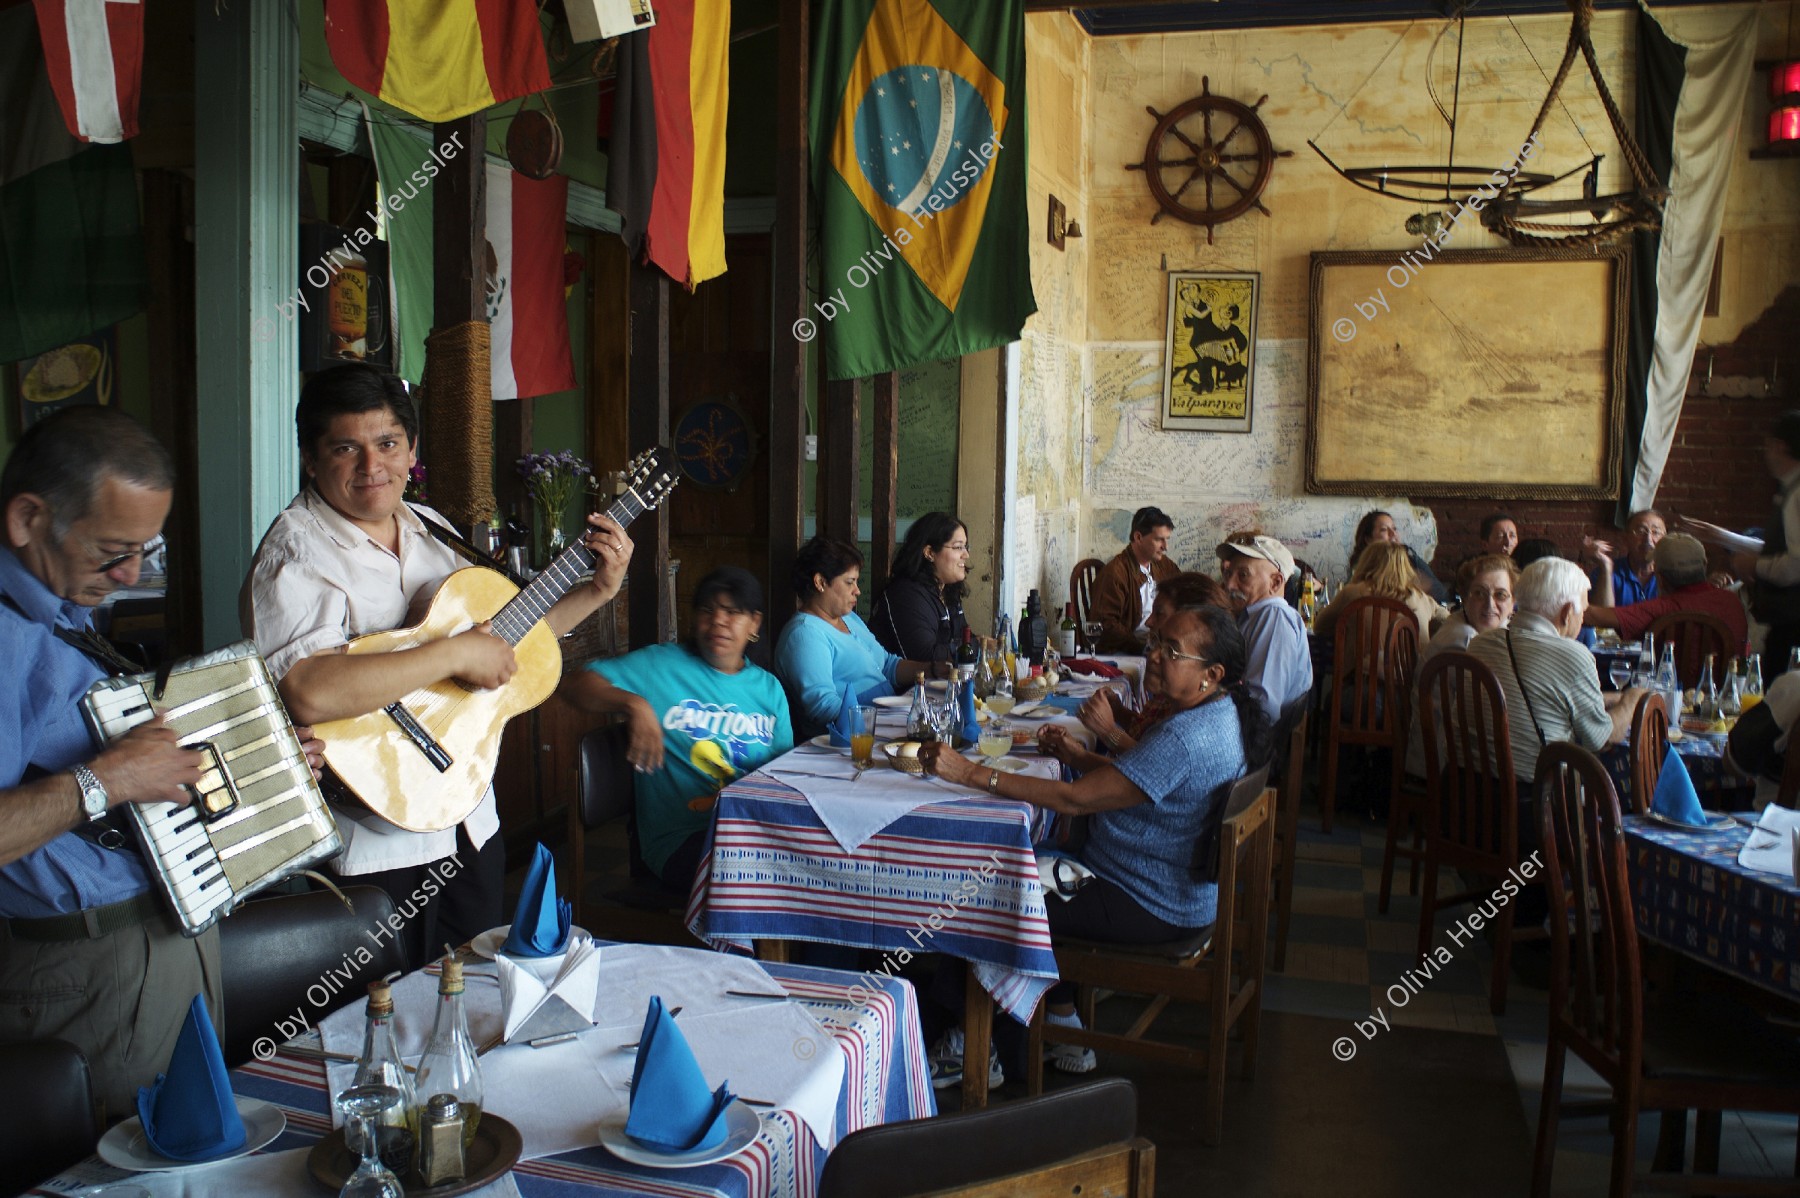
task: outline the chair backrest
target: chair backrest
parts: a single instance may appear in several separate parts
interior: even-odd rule
[[[1383,654],[1384,688],[1394,712],[1393,725],[1397,739],[1396,752],[1404,755],[1413,716],[1411,711],[1419,657],[1419,643],[1422,632],[1414,623],[1396,620],[1390,622],[1387,642]]]
[[[1495,674],[1479,659],[1463,651],[1444,651],[1433,656],[1419,672],[1419,709],[1427,774],[1426,833],[1429,842],[1453,847],[1468,856],[1509,863],[1515,860],[1518,830],[1515,778],[1504,692]]]
[[[1392,736],[1400,713],[1398,700],[1389,702],[1388,648],[1396,637],[1403,639],[1411,632],[1411,659],[1416,662],[1418,629],[1417,619],[1404,602],[1378,596],[1369,596],[1350,602],[1337,621],[1334,640],[1333,693],[1329,717],[1340,730],[1371,736]]]
[[[584,827],[593,828],[628,813],[632,808],[634,796],[634,773],[626,757],[628,727],[621,723],[597,727],[584,734],[579,744],[577,761],[579,812]]]
[[[1224,854],[1229,851],[1221,830],[1231,819],[1251,804],[1266,788],[1270,768],[1267,764],[1231,784],[1224,801],[1216,807],[1212,818],[1196,839],[1192,860],[1195,873],[1203,881],[1215,881],[1219,878]]]
[[[1097,650],[1086,630],[1092,608],[1092,591],[1105,563],[1099,558],[1087,558],[1077,562],[1071,571],[1069,591],[1075,610],[1077,644],[1083,653],[1092,653]]]
[[[1721,673],[1729,658],[1743,653],[1743,644],[1735,644],[1730,627],[1719,617],[1699,611],[1684,610],[1666,613],[1652,621],[1647,630],[1658,645],[1673,644],[1677,675],[1683,688],[1692,688],[1698,682],[1705,656],[1714,656],[1715,680],[1722,686],[1725,679]]]
[[[1550,1014],[1552,1025],[1588,1044],[1589,1052],[1581,1054],[1606,1077],[1605,1062],[1614,1068],[1608,1079],[1637,1076],[1642,1033],[1642,992],[1638,943],[1627,873],[1627,852],[1617,796],[1605,766],[1589,751],[1566,741],[1550,744],[1540,756],[1534,784],[1539,811],[1545,881],[1549,892],[1551,937]]]
[[[4,1095],[5,1133],[0,1136],[0,1189],[23,1191],[79,1162],[93,1151],[101,1133],[96,1123],[88,1061],[78,1048],[60,1039],[0,1043],[0,1095]]]
[[[1630,805],[1633,813],[1642,814],[1648,809],[1662,770],[1669,744],[1667,707],[1660,695],[1647,691],[1639,700],[1633,711],[1630,727],[1631,781]]]
[[[978,1110],[864,1128],[845,1137],[827,1158],[817,1187],[819,1198],[907,1198],[927,1194],[962,1194],[974,1191],[1028,1196],[1081,1193],[1148,1196],[1154,1149],[1136,1137],[1136,1088],[1125,1079],[1108,1079]],[[1071,1176],[1070,1165],[1077,1161],[1094,1176]]]
[[[295,1022],[296,1006],[302,1006],[306,1022],[315,1025],[320,1018],[365,997],[368,982],[406,968],[405,947],[388,919],[397,915],[394,903],[385,891],[372,886],[344,887],[345,902],[326,890],[248,900],[220,924],[220,951],[226,1022],[221,1048],[229,1068],[251,1060],[255,1041],[262,1037],[284,1040],[276,1021]],[[368,949],[371,960],[363,963],[355,948]]]
[[[1277,787],[1277,800],[1275,816],[1275,836],[1282,846],[1277,858],[1273,864],[1284,885],[1289,883],[1296,854],[1298,816],[1301,803],[1308,724],[1307,713],[1302,705],[1299,720],[1293,724],[1286,743],[1286,762]]]

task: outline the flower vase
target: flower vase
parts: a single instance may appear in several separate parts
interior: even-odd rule
[[[540,571],[546,568],[564,551],[568,543],[567,536],[559,520],[552,518],[549,514],[541,512],[535,531],[538,544],[537,564]]]

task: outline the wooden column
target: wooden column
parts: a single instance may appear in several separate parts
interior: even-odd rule
[[[820,409],[819,467],[817,501],[819,530],[821,534],[852,545],[857,544],[860,497],[860,424],[862,379],[832,380],[827,383]]]
[[[873,441],[872,456],[871,547],[869,567],[864,572],[870,590],[875,593],[885,584],[897,545],[898,391],[898,373],[890,371],[873,378]]]
[[[151,169],[142,172],[144,238],[149,276],[156,281],[158,301],[146,307],[149,400],[152,429],[175,457],[176,475],[172,511],[164,527],[170,550],[164,626],[168,647],[175,657],[188,656],[202,651],[202,587],[200,543],[198,435],[194,400],[196,364],[194,255],[183,232],[193,226],[193,181],[179,170]]]
[[[454,121],[438,123],[433,128],[433,143],[455,142],[469,150],[446,160],[433,192],[433,329],[443,329],[471,321],[486,321],[486,212],[485,173],[486,113],[479,112]],[[485,441],[488,453],[476,453],[476,459],[494,460],[494,444],[491,425],[488,429],[457,430],[457,435],[469,437],[478,451]],[[518,485],[511,471],[504,471],[501,478],[512,483],[514,496]],[[448,430],[434,429],[431,433],[443,438]],[[508,506],[504,498],[500,499],[502,510]]]
[[[779,0],[776,117],[776,215],[772,238],[771,405],[769,428],[769,555],[766,582],[770,598],[764,634],[772,639],[791,614],[789,581],[793,560],[804,533],[805,412],[807,345],[796,336],[796,322],[808,316],[807,226],[808,168],[807,108],[809,87],[810,0]]]
[[[670,300],[668,276],[654,266],[632,263],[630,281],[628,442],[635,453],[653,445],[669,446],[669,392]],[[630,529],[635,545],[629,572],[629,637],[632,648],[669,640],[675,635],[664,594],[669,585],[669,505],[664,504],[640,520]]]

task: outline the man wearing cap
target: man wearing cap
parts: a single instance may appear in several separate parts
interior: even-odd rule
[[[1092,617],[1104,626],[1095,649],[1100,653],[1139,654],[1148,633],[1146,624],[1154,605],[1158,585],[1182,572],[1167,554],[1174,521],[1157,507],[1139,508],[1132,517],[1129,544],[1102,568],[1092,592]]]
[[[1714,586],[1707,579],[1706,548],[1692,536],[1676,533],[1661,538],[1654,551],[1654,571],[1661,580],[1661,593],[1657,597],[1621,606],[1589,606],[1584,622],[1591,627],[1615,627],[1624,641],[1638,640],[1656,618],[1677,611],[1696,611],[1719,617],[1730,629],[1733,652],[1741,653],[1747,640],[1747,619],[1741,599],[1735,592]]]
[[[1297,610],[1284,600],[1285,581],[1297,571],[1293,556],[1278,539],[1258,534],[1245,541],[1230,540],[1217,547],[1228,598],[1246,642],[1247,660],[1244,681],[1248,693],[1262,708],[1273,726],[1285,710],[1311,690],[1313,674],[1305,627]]]

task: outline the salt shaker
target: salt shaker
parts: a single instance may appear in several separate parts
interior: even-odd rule
[[[418,1171],[424,1186],[429,1187],[464,1178],[466,1174],[463,1136],[464,1116],[461,1106],[452,1094],[438,1094],[431,1097],[421,1113],[419,1135]]]

